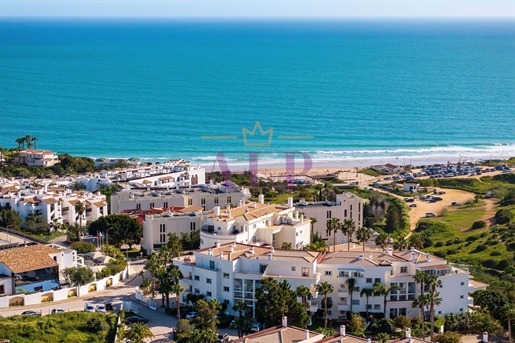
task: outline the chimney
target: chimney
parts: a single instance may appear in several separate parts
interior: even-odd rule
[[[271,253],[274,253],[275,252],[275,248],[273,247],[271,247],[271,251],[270,249]]]
[[[224,253],[222,252],[220,252],[219,257],[221,259],[225,258],[224,257]]]
[[[371,343],[371,339],[369,338],[367,338],[367,343]]]
[[[411,252],[414,252],[415,250],[414,246],[413,248],[412,246],[410,249]]]
[[[255,201],[253,204],[253,208],[257,208],[257,204]]]
[[[234,245],[232,244],[231,243],[230,250],[231,253],[234,252]]]
[[[264,196],[263,194],[259,194],[258,198],[258,202],[261,204],[264,204]]]
[[[284,315],[282,318],[282,327],[285,328],[288,326],[287,319],[286,315],[285,317]]]
[[[212,248],[209,248],[208,251],[208,256],[212,256],[213,252],[212,253]]]
[[[358,258],[359,260],[363,260],[364,256],[363,254],[360,254]]]
[[[387,252],[388,255],[392,256],[393,254],[393,249],[390,247],[388,247]]]
[[[483,332],[482,337],[482,341],[483,343],[487,343],[488,341],[488,332],[484,331],[486,332]]]
[[[273,255],[274,254],[270,253],[268,255],[268,260],[272,260],[273,259]]]
[[[233,242],[232,245],[233,249],[236,248],[236,242]]]
[[[299,211],[295,211],[295,220],[298,220],[299,218]]]
[[[250,247],[249,249],[249,253],[252,254],[254,254],[254,247]]]
[[[229,217],[230,219],[231,215],[231,209],[230,205],[227,205],[226,210],[227,217]]]
[[[288,208],[293,208],[293,197],[288,197],[288,201],[287,205],[288,203]]]
[[[345,337],[346,335],[346,326],[344,325],[340,325],[340,336]]]
[[[216,217],[220,216],[220,207],[218,206],[216,206],[213,208],[214,212],[214,216]]]
[[[217,241],[216,244],[216,248],[220,248],[220,241]]]
[[[307,329],[305,329],[305,338],[306,340],[310,338],[309,335],[309,330]]]
[[[414,261],[415,259],[415,252],[412,252],[411,255],[410,261]]]
[[[373,259],[373,254],[374,253],[370,252],[369,257],[369,259]]]
[[[406,328],[405,333],[405,338],[410,339],[411,337],[411,330],[408,326],[408,328]]]
[[[426,256],[427,260],[427,262],[430,262],[430,257],[431,259],[429,252]]]

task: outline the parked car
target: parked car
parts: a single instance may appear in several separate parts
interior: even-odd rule
[[[125,323],[126,324],[128,325],[134,323],[148,323],[148,319],[138,316],[131,316],[133,317],[126,318]]]
[[[426,215],[426,217],[435,217],[437,216],[435,212],[427,212]]]
[[[223,334],[218,334],[218,338],[217,343],[225,343],[229,342],[229,337],[227,333]]]
[[[262,323],[258,322],[254,323],[253,324],[251,330],[251,332],[257,332],[263,329],[264,327]]]
[[[454,206],[460,206],[463,204],[459,202],[452,202],[451,205]]]
[[[66,312],[62,309],[52,309],[51,312],[51,314],[63,313]]]
[[[89,303],[86,303],[84,306],[84,311],[89,312],[95,312],[95,308],[94,308],[93,304]]]
[[[417,204],[413,203],[414,204],[410,204],[409,207],[417,207]]]
[[[96,312],[106,313],[106,306],[102,304],[100,304],[96,306]]]
[[[28,311],[24,311],[22,314],[22,315],[26,315],[41,316],[41,312],[37,312],[32,310],[26,310]]]
[[[186,319],[194,319],[198,317],[199,315],[199,313],[195,311],[193,311],[191,312],[186,315]]]

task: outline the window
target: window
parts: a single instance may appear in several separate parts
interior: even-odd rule
[[[230,301],[226,299],[223,300],[224,304],[229,305]]]
[[[227,279],[231,278],[229,276],[229,273],[223,273],[223,278]]]
[[[461,286],[464,286],[465,284],[465,282],[461,282]]]
[[[218,204],[218,197],[215,197],[214,200],[214,204]]]
[[[309,268],[305,267],[303,267],[301,271],[303,277],[309,277]]]
[[[459,312],[463,312],[463,308],[461,308],[460,307]]]
[[[228,196],[227,199],[227,203],[230,204],[232,200],[231,196]]]
[[[5,286],[4,285],[0,285],[0,294],[4,294],[5,292]]]
[[[365,275],[363,274],[365,273],[361,272],[354,271],[353,273],[353,277],[362,277]]]
[[[353,290],[355,292],[360,292],[360,287],[354,287]]]
[[[380,310],[380,305],[376,304],[374,306],[374,310]]]
[[[161,233],[160,236],[160,243],[165,243],[166,241],[166,235],[163,233]]]
[[[331,219],[332,218],[331,213],[331,211],[327,211],[327,219]]]
[[[154,208],[154,203],[150,203],[150,207],[151,209]]]
[[[163,205],[164,208],[168,208],[168,202],[164,202]]]
[[[197,288],[195,288],[194,293],[199,294],[200,292],[201,291]]]
[[[374,283],[381,283],[381,278],[375,278]]]
[[[192,206],[193,204],[193,199],[188,199],[188,206]]]
[[[296,267],[294,266],[292,266],[291,269],[291,271],[296,271]]]
[[[160,233],[162,233],[166,232],[166,229],[165,224],[160,224]]]
[[[212,284],[212,279],[210,278],[206,278],[206,283],[208,284]]]
[[[198,275],[194,275],[194,279],[195,281],[199,281],[200,279]]]
[[[215,262],[213,261],[209,261],[209,268],[213,270],[215,269]]]
[[[228,286],[224,286],[223,289],[224,292],[229,292],[229,287]]]
[[[368,304],[367,307],[367,309],[370,309],[368,310],[372,309],[372,305],[370,304]]]
[[[325,271],[325,276],[332,276],[332,271]]]
[[[259,269],[261,274],[263,274],[265,272],[267,265],[265,264],[260,264]]]
[[[190,222],[190,231],[195,231],[196,229],[196,223],[194,222]]]
[[[358,299],[355,300],[354,298],[352,301],[352,305],[359,305],[360,304],[360,300]]]
[[[339,271],[339,277],[349,277],[349,275],[350,275],[348,271]]]
[[[212,296],[212,292],[208,291],[207,290],[206,295],[207,297],[211,297]]]
[[[366,278],[366,283],[372,283],[372,278]]]
[[[136,208],[137,210],[141,210],[141,204],[136,204]]]
[[[401,267],[400,269],[400,273],[407,273],[407,267]]]
[[[344,218],[347,218],[347,209],[345,209],[344,212]]]
[[[201,198],[201,205],[205,205],[206,203],[206,199],[205,198]]]

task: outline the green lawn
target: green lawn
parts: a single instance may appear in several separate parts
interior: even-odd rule
[[[451,224],[462,230],[470,229],[473,223],[479,219],[484,215],[486,211],[486,207],[484,201],[479,201],[479,202],[468,205],[457,207],[452,207],[442,213],[439,217],[434,219],[446,223]]]
[[[0,318],[0,339],[9,339],[11,343],[46,343],[50,342],[55,343],[63,342],[70,343],[98,343],[113,342],[116,328],[117,315],[113,314],[91,313],[87,312],[77,311],[44,316],[16,316],[5,318]]]

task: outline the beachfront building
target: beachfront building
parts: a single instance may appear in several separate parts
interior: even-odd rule
[[[41,217],[46,224],[55,220],[60,223],[72,224],[73,223],[82,223],[84,225],[88,222],[93,221],[102,216],[107,214],[107,208],[106,197],[98,193],[93,193],[85,191],[81,191],[73,192],[72,190],[64,188],[50,188],[46,184],[37,188],[31,188],[20,190],[9,190],[3,194],[0,194],[0,207],[8,208],[16,211],[22,219],[26,219],[30,214],[35,214]],[[77,212],[75,206],[79,202],[84,203],[85,211],[81,215]]]
[[[251,196],[250,191],[246,188],[241,188],[233,183],[228,182],[217,184],[212,183],[203,186],[189,187],[174,189],[138,190],[129,190],[125,189],[111,196],[111,213],[115,214],[130,210],[140,210],[147,211],[153,208],[168,208],[172,206],[184,207],[193,206],[200,206],[203,211],[210,210],[217,206],[235,205],[243,200],[247,200]]]
[[[295,204],[295,207],[304,214],[307,219],[315,218],[316,222],[313,226],[313,233],[316,233],[326,241],[328,245],[332,245],[334,234],[327,230],[327,221],[333,218],[338,218],[342,224],[346,220],[353,220],[357,229],[362,227],[363,223],[363,199],[355,194],[346,191],[345,193],[336,195],[336,201],[332,202],[328,201],[311,202],[307,202],[303,200]],[[336,232],[336,244],[347,243],[347,236],[340,231]]]
[[[25,164],[29,166],[43,166],[47,167],[52,166],[58,163],[58,157],[56,153],[51,151],[45,150],[40,150],[26,149],[28,150],[23,150],[19,152],[19,156],[15,160],[16,163]]]
[[[368,307],[369,313],[384,313],[391,318],[401,314],[413,317],[421,315],[419,309],[411,307],[412,302],[420,293],[420,286],[412,279],[418,271],[438,276],[443,285],[438,290],[442,299],[441,304],[435,307],[435,315],[464,312],[472,302],[471,293],[476,290],[486,288],[485,284],[474,282],[466,271],[449,265],[446,260],[412,249],[395,253],[390,249],[385,252],[375,251],[338,251],[325,254],[318,252],[275,249],[270,245],[256,246],[239,243],[228,243],[220,245],[218,244],[198,250],[191,255],[183,256],[174,260],[174,265],[178,266],[185,277],[181,282],[186,290],[183,297],[188,293],[203,294],[208,298],[215,298],[228,304],[229,310],[237,299],[248,300],[251,307],[254,300],[254,291],[260,285],[259,280],[264,277],[271,277],[289,282],[293,289],[302,284],[313,290],[321,282],[326,281],[334,286],[334,292],[328,295],[333,302],[328,314],[332,319],[348,319],[351,313],[367,312],[367,298],[360,295],[361,290],[372,287],[375,283],[380,282],[388,288],[395,284],[401,289],[392,291],[387,297],[386,310],[384,306],[384,298],[380,296],[369,296]],[[310,309],[312,314],[322,307],[323,296],[313,291],[314,297],[310,303]],[[348,288],[348,279],[354,279],[354,286],[352,290]]]
[[[31,292],[46,291],[60,287],[60,281],[64,280],[62,272],[65,268],[76,267],[81,259],[77,257],[76,251],[55,245],[48,245],[36,244],[23,247],[19,247],[0,251],[0,296],[23,293],[24,291]]]
[[[172,233],[180,237],[184,234],[192,235],[196,231],[197,231],[206,223],[208,214],[207,212],[203,212],[201,207],[197,206],[180,207],[172,206],[170,208],[161,210],[155,209],[143,214],[143,240],[142,244],[146,251],[158,250],[168,242],[168,234]]]
[[[238,314],[231,308],[238,299],[246,301],[253,314],[255,295],[255,290],[260,287],[262,277],[274,277],[281,281],[286,280],[290,283],[293,290],[302,284],[315,292],[314,286],[320,281],[321,274],[317,272],[317,265],[322,257],[322,253],[302,250],[286,250],[276,249],[271,246],[257,246],[239,243],[225,243],[194,251],[192,255],[181,256],[173,260],[174,265],[178,267],[184,276],[180,281],[185,290],[182,294],[184,302],[188,293],[197,294],[202,294],[208,299],[216,299],[228,305],[228,310],[233,316]],[[313,314],[317,308],[312,308]]]
[[[260,245],[267,244],[279,249],[283,243],[291,244],[291,249],[300,249],[310,243],[310,221],[303,216],[293,205],[293,198],[288,198],[288,205],[264,204],[264,195],[260,195],[258,202],[245,203],[241,201],[235,209],[228,205],[223,209],[218,206],[215,206],[206,223],[201,229],[200,234],[201,241],[200,248],[209,247],[218,243],[223,244],[234,242],[238,243]]]
[[[420,183],[413,183],[407,182],[403,184],[403,190],[404,192],[413,193],[417,193],[419,190]]]

